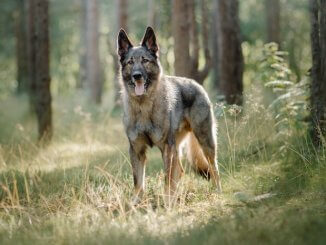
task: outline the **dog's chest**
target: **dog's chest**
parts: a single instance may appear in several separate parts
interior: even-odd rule
[[[155,107],[146,106],[141,106],[137,108],[133,112],[133,117],[129,124],[127,131],[128,136],[130,140],[135,141],[138,137],[142,138],[144,137],[149,139],[152,143],[156,144],[163,139],[163,134],[164,123],[165,119],[163,113]]]

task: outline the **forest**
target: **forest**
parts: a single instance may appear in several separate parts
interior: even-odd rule
[[[253,244],[326,244],[326,0],[54,0],[6,0],[0,2],[0,244]],[[212,183],[196,173],[185,157],[180,161],[185,172],[177,186],[175,205],[166,205],[164,153],[154,147],[147,150],[147,157],[144,195],[137,204],[132,202],[135,180],[133,159],[130,155],[129,143],[123,123],[125,101],[121,100],[123,58],[117,46],[119,29],[125,30],[134,46],[140,44],[148,25],[153,28],[158,46],[157,52],[163,74],[191,78],[204,87],[211,101],[217,130],[217,157],[221,180],[222,192],[218,193]]]

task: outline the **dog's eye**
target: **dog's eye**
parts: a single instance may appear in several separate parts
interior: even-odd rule
[[[148,59],[144,58],[143,59],[143,63],[148,63],[150,61]]]
[[[127,64],[131,65],[135,62],[133,60],[129,60],[127,63]]]

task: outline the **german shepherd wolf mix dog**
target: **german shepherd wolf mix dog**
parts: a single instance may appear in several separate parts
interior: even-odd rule
[[[139,201],[144,192],[145,180],[146,147],[156,146],[160,149],[164,163],[166,196],[170,198],[174,196],[178,182],[183,173],[183,169],[180,161],[181,153],[180,146],[183,141],[187,139],[187,156],[193,167],[197,172],[205,175],[207,179],[211,178],[218,191],[221,191],[221,187],[216,155],[217,148],[216,127],[211,103],[203,87],[193,80],[187,78],[164,75],[158,58],[158,47],[155,34],[152,28],[148,26],[140,46],[133,46],[124,30],[121,29],[118,35],[118,54],[120,59],[122,82],[122,91],[124,114],[123,121],[130,146],[129,151],[134,180],[135,192],[135,202]]]

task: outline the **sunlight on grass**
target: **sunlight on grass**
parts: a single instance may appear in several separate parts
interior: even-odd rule
[[[51,145],[43,149],[34,144],[30,119],[23,120],[25,111],[20,115],[3,124],[5,129],[11,128],[11,133],[15,135],[10,142],[0,142],[0,238],[1,244],[31,243],[36,244],[100,244],[104,243],[135,244],[143,243],[152,244],[197,244],[205,240],[208,244],[225,243],[229,244],[242,243],[249,244],[258,243],[287,243],[288,239],[297,244],[324,240],[321,231],[326,228],[325,190],[326,188],[325,151],[318,152],[308,147],[306,141],[299,137],[287,142],[287,147],[283,149],[283,142],[276,137],[277,131],[269,111],[262,106],[254,89],[248,96],[247,103],[244,108],[224,107],[220,104],[215,108],[219,125],[219,158],[222,174],[223,194],[218,195],[210,183],[192,173],[185,162],[186,173],[179,184],[178,193],[178,200],[174,207],[168,209],[164,204],[164,176],[160,151],[150,150],[148,156],[146,183],[146,195],[138,206],[131,205],[131,200],[133,184],[128,153],[128,146],[120,118],[113,118],[104,113],[105,108],[95,110],[77,106],[73,103],[62,111],[59,104],[55,105],[55,112],[57,133]],[[307,230],[313,235],[305,236]],[[296,213],[300,212],[300,219]]]

